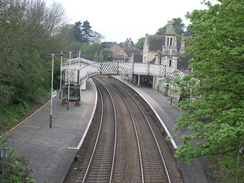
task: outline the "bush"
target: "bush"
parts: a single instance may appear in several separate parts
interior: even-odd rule
[[[3,149],[3,148],[8,150],[8,156],[9,157],[5,158],[4,165],[4,177],[5,183],[35,183],[36,181],[30,176],[31,172],[32,171],[28,168],[28,164],[26,160],[23,156],[18,155],[10,146],[6,144],[6,139],[1,139],[0,142],[0,148]],[[2,164],[3,162],[1,157],[1,159],[0,165],[2,168]]]

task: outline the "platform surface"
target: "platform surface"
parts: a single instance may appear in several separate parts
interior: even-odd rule
[[[80,107],[75,107],[75,101],[70,101],[69,110],[67,110],[67,105],[61,106],[61,101],[57,97],[53,99],[53,119],[52,128],[49,128],[50,116],[50,102],[48,103],[41,109],[8,134],[8,143],[20,154],[25,156],[29,163],[30,167],[33,172],[34,177],[38,183],[62,183],[78,150],[78,146],[82,143],[83,138],[82,138],[86,131],[90,121],[93,116],[96,100],[96,90],[94,84],[88,80],[86,90],[81,92],[81,98]]]

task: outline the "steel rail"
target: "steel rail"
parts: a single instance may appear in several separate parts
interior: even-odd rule
[[[115,106],[114,101],[111,94],[107,88],[99,82],[105,89],[107,92],[111,100],[113,106],[114,116],[114,139],[113,154],[110,173],[109,179],[109,183],[111,183],[112,182],[114,167],[115,158],[117,142],[117,119],[116,110]],[[97,147],[101,132],[102,128],[103,120],[104,109],[104,105],[102,101],[102,108],[101,117],[98,134],[96,140],[91,157],[90,158],[89,163],[88,165],[84,176],[82,182],[83,183],[85,182],[88,176],[90,168],[91,168],[92,162],[94,158],[96,151]],[[101,90],[97,87],[98,90],[101,97],[101,99],[103,99]],[[98,82],[97,79],[96,81]]]
[[[117,114],[114,101],[112,96],[108,89],[103,85],[109,94],[110,97],[113,105],[114,115],[115,128],[114,143],[113,155],[111,168],[110,177],[109,183],[113,182],[112,181],[113,174],[114,168],[115,158],[117,143],[117,117],[116,113]]]
[[[130,115],[130,117],[133,123],[133,126],[136,137],[137,144],[138,150],[139,159],[140,163],[141,175],[142,183],[144,183],[145,182],[144,173],[142,158],[142,154],[141,150],[139,137],[137,129],[134,118],[132,115],[131,110],[130,112],[129,107],[124,98],[118,91],[115,87],[112,86],[114,89],[119,95],[124,102],[124,104],[125,104]]]
[[[92,162],[93,159],[95,154],[98,142],[101,132],[102,125],[103,121],[103,117],[104,107],[103,102],[101,102],[102,108],[101,106],[101,110],[100,123],[98,133],[96,139],[93,149],[89,162],[87,166],[87,168],[83,178],[82,183],[84,183],[88,175],[89,170],[91,166]],[[99,88],[97,88],[98,91],[101,98],[102,101],[103,99],[103,97]]]
[[[133,97],[131,97],[131,95],[123,88],[119,85],[113,81],[112,82],[124,91],[134,102],[138,107],[140,110],[142,114],[146,120],[149,127],[153,136],[158,149],[158,151],[160,155],[163,165],[165,168],[165,172],[169,183],[171,183],[171,179],[168,171],[167,165],[165,161],[165,159],[161,150],[156,136],[148,119],[142,109]]]

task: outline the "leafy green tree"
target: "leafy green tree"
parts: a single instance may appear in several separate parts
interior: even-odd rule
[[[139,39],[135,45],[135,48],[139,50],[142,50],[143,48],[144,43],[145,41],[145,37],[143,37]]]
[[[86,58],[90,60],[97,61],[111,61],[112,57],[112,54],[110,50],[106,48],[106,45],[102,44],[97,44],[99,43],[93,44],[82,43],[82,45],[80,49],[82,53],[82,57]]]
[[[180,145],[175,155],[180,158],[192,162],[195,157],[204,157],[209,158],[215,155],[219,157],[218,161],[224,176],[223,182],[244,182],[244,155],[243,151],[244,143],[244,69],[244,19],[243,8],[244,2],[237,0],[218,0],[218,4],[211,4],[211,2],[206,2],[208,9],[204,10],[195,10],[187,15],[193,25],[195,36],[188,39],[186,53],[187,56],[193,56],[189,66],[193,69],[192,73],[181,81],[186,86],[191,87],[187,91],[191,98],[187,98],[178,104],[184,111],[178,121],[179,122],[175,127],[176,130],[190,131],[188,134],[183,136],[183,144]]]
[[[185,27],[185,25],[182,20],[181,18],[174,18],[173,21],[172,26],[174,27],[176,34],[181,35],[183,35]]]
[[[5,160],[4,167],[4,182],[7,183],[21,183],[19,182],[26,183],[36,183],[36,181],[30,176],[31,172],[29,171],[31,171],[28,167],[28,162],[24,157],[17,154],[15,150],[8,145],[5,138],[1,138],[3,139],[0,139],[0,148],[3,149],[7,149],[8,151],[8,156]],[[2,160],[0,163],[1,167],[2,165]]]
[[[194,33],[193,25],[191,24],[189,24],[186,29],[186,30],[183,34],[183,36],[188,37],[195,36]]]
[[[67,24],[63,26],[57,31],[56,38],[57,39],[58,39],[60,43],[60,49],[58,50],[79,50],[79,48],[77,49],[70,49],[70,45],[73,41],[76,42],[78,41],[74,41],[73,36],[73,25],[69,24]]]
[[[21,117],[27,113],[30,105],[40,102],[40,98],[50,86],[51,66],[51,59],[46,60],[38,56],[46,50],[51,51],[55,49],[60,42],[56,40],[56,36],[54,36],[61,19],[59,19],[58,6],[53,6],[56,8],[47,9],[44,2],[40,1],[5,0],[0,2],[0,84],[0,115],[1,119],[0,130],[6,126],[9,126],[16,122],[18,117]],[[56,10],[57,15],[52,11],[48,10]]]
[[[159,28],[155,34],[156,35],[165,35],[166,31],[166,25],[164,26],[160,28]]]
[[[176,34],[181,35],[183,35],[184,31],[185,25],[182,20],[181,18],[174,18],[172,24],[173,28],[174,27]],[[166,25],[162,27],[158,29],[158,31],[154,34],[157,35],[165,35],[166,31]]]
[[[103,56],[103,61],[111,61],[112,59],[112,52],[107,48],[103,48],[101,52],[101,53]]]

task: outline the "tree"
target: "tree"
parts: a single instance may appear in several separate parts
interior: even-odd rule
[[[102,40],[103,38],[104,40],[104,36],[103,36],[99,33],[95,31],[93,31],[92,34],[90,42],[92,44],[100,44]]]
[[[64,21],[65,23],[66,19],[62,5],[63,4],[55,3],[51,4],[48,8],[46,5],[46,2],[41,0],[35,0],[31,1],[31,0],[28,1],[22,0],[22,6],[25,7],[25,15],[21,17],[26,21],[24,23],[25,27],[25,31],[28,35],[28,37],[29,41],[35,44],[37,48],[40,52],[47,52],[59,50],[59,45],[63,45],[57,42],[60,40],[56,39],[57,37],[57,33],[62,26],[64,26]]]
[[[92,35],[93,30],[92,32],[90,24],[87,20],[83,22],[82,28],[82,32],[83,42],[88,43],[90,43]]]
[[[186,29],[186,30],[183,34],[184,37],[188,37],[195,36],[194,33],[194,29],[192,25],[193,24],[189,24]]]
[[[159,28],[155,34],[156,35],[165,35],[166,31],[166,25],[164,26],[160,28]]]
[[[183,35],[185,26],[185,24],[183,23],[181,18],[173,18],[172,26],[174,27],[176,34],[181,35]],[[154,34],[157,35],[165,35],[166,31],[166,25],[162,27],[158,29],[158,31]]]
[[[184,33],[185,25],[182,20],[181,18],[174,18],[173,21],[172,26],[174,27],[176,34],[181,35]]]
[[[69,24],[67,24],[63,26],[57,31],[56,38],[57,39],[58,39],[60,43],[60,47],[62,47],[58,50],[74,50],[69,48],[71,47],[69,45],[74,41],[73,36],[73,25]],[[77,50],[76,48],[75,50]]]
[[[83,42],[82,27],[81,29],[82,24],[79,20],[78,22],[75,22],[75,24],[72,30],[73,34],[74,40],[79,42]]]
[[[144,45],[145,39],[145,37],[143,37],[139,39],[135,45],[135,48],[139,50],[142,50]]]
[[[219,164],[225,176],[225,182],[244,182],[244,155],[243,151],[244,143],[244,70],[244,19],[243,8],[244,2],[237,0],[218,0],[219,4],[212,5],[211,2],[206,2],[208,9],[204,10],[195,10],[187,15],[193,25],[195,36],[188,39],[186,53],[187,56],[194,56],[190,62],[190,66],[194,71],[184,80],[190,88],[188,91],[192,99],[187,98],[179,103],[180,107],[185,110],[178,120],[179,123],[175,126],[175,130],[191,131],[191,134],[183,136],[183,144],[177,150],[175,155],[180,158],[191,162],[194,158],[203,156],[209,158],[215,155],[219,155]]]
[[[72,30],[74,41],[76,41],[82,43],[89,43],[87,44],[91,43],[93,35],[93,30],[92,32],[90,24],[87,20],[82,23],[79,21],[74,23],[76,24],[74,25]],[[98,36],[98,32],[96,35]]]
[[[57,41],[56,34],[61,22],[62,18],[59,17],[61,9],[57,6],[53,6],[49,10],[42,1],[8,0],[0,1],[0,81],[0,115],[1,119],[0,131],[3,126],[12,125],[11,122],[16,122],[15,116],[20,117],[25,114],[28,110],[29,105],[40,102],[40,98],[46,90],[46,89],[50,87],[51,65],[50,59],[46,60],[38,56],[45,51],[51,52],[57,48],[60,42]],[[13,115],[8,116],[11,110],[15,112],[13,118]]]

